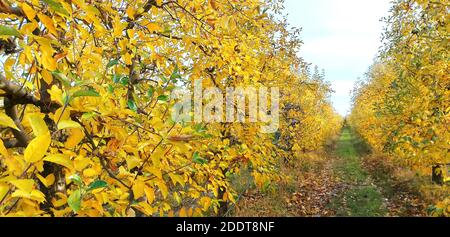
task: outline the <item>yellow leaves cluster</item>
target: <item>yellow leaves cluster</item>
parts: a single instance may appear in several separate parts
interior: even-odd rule
[[[412,42],[403,40],[404,34],[411,34],[412,30],[408,32],[398,31],[395,27],[401,26],[406,29],[410,28],[417,32],[417,23],[401,15],[425,14],[434,19],[442,19],[445,9],[439,5],[434,5],[423,9],[419,8],[403,9],[401,3],[393,4],[398,11],[391,14],[397,24],[393,24],[392,35],[386,43],[386,51],[383,56],[389,59],[374,65],[368,73],[369,82],[358,89],[355,106],[350,119],[352,123],[361,135],[378,151],[387,150],[410,162],[425,165],[430,165],[438,163],[448,163],[449,159],[444,148],[448,145],[445,135],[448,131],[447,126],[448,122],[443,116],[450,100],[445,94],[448,90],[447,86],[449,79],[440,72],[448,70],[448,65],[434,62],[433,58],[448,58],[448,49],[438,40],[448,33],[441,27],[422,29],[434,36],[429,38],[417,33]],[[416,45],[411,49],[413,53],[407,50],[406,45]],[[423,1],[415,1],[420,5]]]
[[[43,193],[38,190],[35,189],[35,184],[34,180],[28,179],[23,179],[19,180],[13,180],[9,182],[17,188],[11,195],[11,197],[16,197],[29,199],[41,202],[45,201],[45,197]]]
[[[46,154],[49,147],[51,143],[51,136],[46,124],[44,120],[37,114],[33,114],[28,116],[30,124],[36,137],[29,143],[24,152],[24,158],[28,163],[32,163],[40,161],[44,156]]]
[[[8,116],[5,114],[0,112],[0,125],[2,126],[9,127],[14,129],[19,130],[19,129],[12,119]]]
[[[387,32],[388,37],[385,42],[385,49],[379,62],[372,66],[367,75],[367,82],[360,84],[356,89],[354,107],[349,119],[350,123],[375,151],[383,153],[395,159],[399,165],[406,165],[418,172],[438,164],[448,164],[450,160],[447,149],[450,148],[448,126],[449,122],[447,109],[450,102],[448,91],[449,77],[442,72],[449,70],[448,63],[442,63],[441,59],[448,58],[448,45],[441,40],[448,37],[448,30],[443,25],[443,19],[448,16],[448,10],[443,4],[431,4],[427,1],[416,0],[407,2],[401,1],[394,3]],[[431,21],[442,23],[431,27],[421,27]],[[418,15],[427,15],[427,20],[423,19],[412,20]]]
[[[0,141],[0,154],[8,181],[0,180],[0,196],[9,195],[4,201],[9,205],[15,197],[24,200],[11,212],[18,215],[42,215],[38,204],[45,198],[31,181],[40,182],[40,186],[54,190],[55,185],[68,184],[65,191],[47,194],[55,208],[50,211],[55,216],[65,216],[75,213],[80,216],[135,216],[130,206],[147,215],[166,215],[195,216],[218,210],[220,201],[235,202],[235,194],[229,178],[243,170],[254,166],[252,173],[258,186],[264,187],[281,177],[276,167],[281,147],[274,143],[273,136],[259,133],[259,124],[173,124],[170,117],[170,108],[176,103],[168,96],[176,85],[189,84],[191,80],[203,78],[205,85],[236,86],[278,86],[286,89],[285,105],[291,103],[303,108],[304,112],[289,112],[289,116],[299,121],[299,125],[291,126],[291,120],[283,120],[279,132],[286,138],[292,135],[296,153],[306,148],[314,149],[339,127],[340,120],[326,101],[326,85],[321,84],[313,89],[292,83],[304,78],[290,67],[303,61],[295,55],[298,39],[290,37],[290,32],[266,14],[259,13],[257,1],[232,1],[240,12],[213,1],[198,1],[180,0],[177,5],[188,7],[175,15],[154,6],[144,11],[144,2],[114,1],[93,5],[84,0],[56,1],[43,12],[39,1],[22,2],[18,5],[25,14],[17,18],[27,19],[23,25],[11,24],[23,37],[17,39],[23,51],[8,59],[5,69],[9,80],[25,84],[27,91],[39,102],[34,105],[18,105],[25,113],[20,122],[30,139],[25,148],[8,148]],[[13,137],[12,128],[18,131],[23,128],[6,114],[0,111],[0,126],[11,128],[6,130],[8,137]],[[45,172],[44,162],[58,170],[58,174]],[[304,95],[297,95],[301,90],[308,90]],[[274,39],[272,35],[281,35],[282,39]],[[14,188],[13,196],[6,193]],[[163,0],[157,0],[156,5],[160,6]],[[283,48],[279,53],[273,48]],[[29,180],[21,182],[10,180]]]

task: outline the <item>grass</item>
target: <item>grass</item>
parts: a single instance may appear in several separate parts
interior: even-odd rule
[[[355,187],[350,189],[346,191],[340,196],[336,198],[331,202],[330,207],[335,210],[337,216],[364,217],[381,217],[385,215],[386,211],[383,205],[383,197],[379,191],[375,187],[369,186],[363,187]]]
[[[338,158],[335,165],[335,168],[339,175],[349,186],[349,188],[331,201],[330,207],[335,210],[338,216],[373,217],[384,216],[386,212],[383,202],[383,196],[378,190],[376,186],[371,185],[369,174],[363,168],[361,160],[361,149],[359,149],[360,141],[353,136],[349,128],[344,128],[337,144],[336,154]]]
[[[336,169],[344,181],[351,182],[362,183],[367,179],[368,175],[364,170],[361,165],[360,157],[353,143],[354,139],[349,129],[344,129],[340,138],[337,144],[336,154],[339,158],[336,164]]]

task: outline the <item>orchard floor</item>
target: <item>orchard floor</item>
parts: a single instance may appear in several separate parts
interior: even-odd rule
[[[416,192],[403,182],[391,176],[392,175],[379,159],[374,159],[366,150],[362,142],[346,127],[333,144],[329,146],[327,150],[322,152],[311,153],[304,159],[289,167],[284,167],[283,171],[291,177],[289,181],[282,183],[278,183],[263,191],[254,191],[257,189],[248,189],[241,195],[237,205],[228,211],[230,216],[267,216],[282,217],[303,216],[307,217],[336,216],[366,216],[370,217],[391,216],[426,216],[426,205],[421,200]]]

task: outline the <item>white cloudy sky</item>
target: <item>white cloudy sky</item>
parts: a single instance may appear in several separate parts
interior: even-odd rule
[[[326,79],[331,82],[336,93],[332,97],[332,101],[336,109],[340,114],[345,115],[349,112],[351,104],[350,92],[355,81],[364,74],[372,63],[380,45],[380,39],[384,24],[379,20],[388,14],[389,6],[389,0],[285,0],[286,11],[289,15],[288,20],[292,26],[303,27],[301,37],[304,42],[300,54],[306,61],[317,65],[326,72]]]

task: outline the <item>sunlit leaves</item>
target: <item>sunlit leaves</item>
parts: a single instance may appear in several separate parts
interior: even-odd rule
[[[12,119],[8,116],[5,114],[0,112],[0,125],[2,126],[9,127],[14,129],[19,130],[19,129]]]
[[[56,207],[45,213],[57,216],[107,216],[136,215],[130,205],[148,215],[204,215],[218,210],[220,200],[233,201],[233,189],[230,178],[248,166],[259,168],[252,173],[255,182],[261,187],[281,177],[274,164],[284,155],[285,144],[293,155],[288,136],[299,143],[294,152],[316,148],[339,127],[339,119],[326,100],[328,92],[324,83],[317,82],[312,90],[298,82],[310,76],[297,73],[305,68],[293,69],[292,65],[300,65],[302,61],[296,54],[300,40],[267,12],[259,11],[260,2],[242,1],[235,9],[211,0],[206,4],[183,0],[170,6],[170,12],[151,5],[144,13],[143,2],[116,1],[93,5],[83,1],[24,1],[16,5],[22,10],[16,17],[24,24],[8,23],[0,27],[0,35],[14,39],[21,48],[17,53],[9,56],[5,63],[7,79],[23,87],[27,93],[17,106],[18,117],[0,111],[0,125],[4,131],[0,145],[0,156],[7,160],[0,176],[41,181],[30,190],[14,188],[14,197],[25,198],[36,205],[43,200],[38,188],[48,188],[45,199]],[[175,123],[171,117],[171,109],[177,101],[170,95],[176,87],[188,92],[195,79],[204,79],[204,86],[235,87],[260,86],[285,88],[286,95],[284,104],[293,103],[303,111],[288,112],[289,119],[283,119],[280,129],[281,139],[276,142],[271,134],[258,133],[259,124],[230,124]],[[7,195],[7,206],[13,206],[8,189],[1,181],[0,195]],[[20,213],[26,206],[19,202],[10,213]],[[18,131],[25,135],[23,144],[16,144]],[[219,189],[230,190],[220,198]],[[300,121],[297,126],[289,126],[292,120]],[[160,7],[164,2],[158,0],[153,3]],[[53,192],[60,187],[65,192]],[[272,2],[263,8],[271,8]]]
[[[73,170],[74,169],[73,164],[69,157],[67,155],[59,154],[53,154],[44,158],[43,160],[46,161],[53,163],[55,163],[65,167],[71,170]]]
[[[428,170],[433,166],[450,163],[447,149],[441,149],[449,146],[448,125],[448,106],[450,102],[448,94],[448,64],[443,63],[448,57],[448,43],[445,43],[448,32],[442,21],[448,14],[448,6],[440,3],[430,3],[426,1],[398,1],[393,4],[391,14],[387,23],[383,50],[380,59],[367,73],[367,80],[356,88],[354,102],[354,107],[349,120],[352,125],[371,146],[375,151],[385,154],[395,160],[397,165],[406,166],[413,169],[422,175],[431,175]]]
[[[45,122],[41,117],[40,115],[36,114],[32,114],[27,118],[29,118],[29,122],[32,128],[35,135],[38,136],[46,134],[50,133],[49,132],[48,128]]]
[[[24,152],[24,158],[27,162],[31,163],[36,162],[41,160],[47,152],[47,150],[50,145],[51,141],[51,137],[49,133],[45,133],[45,134],[40,135],[33,139],[28,145]]]
[[[70,128],[81,128],[81,125],[78,123],[74,121],[70,120],[61,120],[63,121],[59,121],[58,126],[58,130],[60,130]]]
[[[145,184],[144,182],[140,180],[136,180],[132,188],[133,194],[135,199],[136,199],[143,196],[145,194],[144,190],[145,186]]]
[[[34,180],[26,179],[20,179],[22,180],[17,180],[9,181],[17,188],[11,195],[11,197],[16,197],[29,199],[34,200],[40,202],[44,202],[45,198],[44,194],[38,190],[34,189],[34,184],[35,186]]]
[[[37,174],[36,177],[40,180],[43,185],[44,183],[44,186],[48,188],[49,187],[54,184],[55,180],[55,178],[54,174],[50,174],[46,177],[44,177],[39,174]]]
[[[22,9],[29,20],[33,20],[35,18],[36,14],[36,12],[31,6],[24,2],[21,6],[22,6]]]

